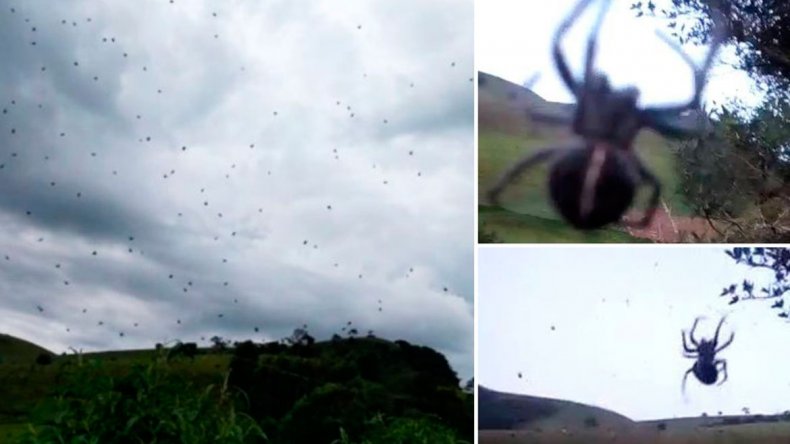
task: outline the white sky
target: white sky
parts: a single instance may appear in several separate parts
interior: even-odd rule
[[[768,306],[774,301],[746,301],[730,306],[728,297],[719,297],[722,287],[750,278],[758,289],[772,280],[771,272],[735,264],[719,246],[669,247],[610,246],[578,247],[483,247],[479,248],[478,383],[496,390],[569,400],[603,407],[639,420],[690,416],[740,413],[745,406],[754,414],[785,412],[790,394],[790,356],[786,352],[790,337],[790,325]],[[696,337],[710,338],[721,315],[728,315],[720,336],[725,338],[735,330],[735,341],[718,356],[728,361],[730,379],[721,386],[703,386],[690,374],[685,401],[680,391],[683,374],[694,362],[683,357],[680,331],[690,328],[696,316],[708,317],[700,323]]]
[[[484,0],[475,3],[476,37],[475,57],[477,69],[503,78],[520,85],[535,73],[540,73],[540,79],[532,89],[547,100],[572,103],[572,97],[560,79],[551,58],[551,40],[559,23],[571,10],[578,0],[555,0],[549,1],[527,0]],[[615,86],[636,85],[641,89],[643,103],[673,103],[689,99],[692,90],[691,71],[678,55],[653,33],[657,28],[669,35],[666,19],[637,17],[635,11],[630,10],[631,0],[614,0],[600,32],[596,66],[607,74]],[[703,98],[706,103],[710,98],[720,103],[735,96],[751,107],[758,104],[761,96],[745,73],[720,64],[712,70]],[[601,1],[595,1],[565,37],[563,43],[567,59],[573,71],[580,77],[587,34],[600,6]],[[687,45],[683,48],[699,61],[704,56],[706,49]],[[721,59],[732,62],[734,54],[731,48],[724,47],[719,54]],[[655,0],[658,9],[672,2],[666,0]]]

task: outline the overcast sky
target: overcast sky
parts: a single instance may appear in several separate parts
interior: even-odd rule
[[[521,84],[538,72],[541,76],[532,89],[546,99],[561,102],[573,102],[572,96],[560,79],[551,57],[551,40],[557,27],[579,0],[530,1],[510,0],[485,0],[475,4],[476,34],[476,69]],[[608,75],[615,86],[636,85],[641,89],[641,104],[674,103],[688,100],[693,90],[691,69],[675,52],[654,34],[657,29],[669,35],[668,20],[655,17],[636,17],[636,11],[630,10],[631,0],[613,0],[600,34],[596,67]],[[762,95],[744,72],[735,70],[725,64],[720,64],[712,70],[703,98],[706,103],[713,99],[720,103],[736,97],[749,106],[757,105]],[[580,20],[566,35],[562,43],[569,64],[577,76],[581,78],[584,51],[589,31],[602,2],[598,0],[592,3]],[[702,60],[707,49],[688,44],[683,48],[698,61]],[[725,47],[720,52],[720,61],[731,63],[735,61],[733,48]],[[671,0],[653,0],[659,9],[671,5]]]
[[[736,265],[720,246],[666,247],[611,246],[578,247],[479,248],[479,383],[495,390],[569,400],[603,407],[637,420],[718,414],[741,414],[744,406],[754,414],[787,411],[790,397],[790,358],[785,351],[790,340],[790,323],[777,316],[778,311],[769,307],[773,301],[748,301],[729,306],[727,297],[718,297],[724,287],[750,278],[758,289],[772,281],[772,271]],[[720,319],[728,315],[721,332],[722,342],[734,331],[734,342],[717,356],[728,361],[729,379],[721,386],[704,386],[690,374],[685,399],[681,392],[682,377],[695,361],[682,356],[681,330],[690,329],[696,317],[705,316],[696,333],[696,338],[711,338]]]
[[[444,353],[462,378],[472,377],[473,345],[473,1],[349,1],[341,2],[146,0],[119,2],[4,1],[0,16],[0,248],[0,330],[60,352],[71,346],[88,350],[151,347],[157,342],[176,339],[195,341],[217,335],[232,339],[277,339],[303,324],[319,339],[327,339],[350,321],[360,332],[432,346]]]

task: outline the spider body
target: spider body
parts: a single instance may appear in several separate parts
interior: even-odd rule
[[[706,362],[699,362],[699,361],[694,364],[692,369],[694,374],[700,382],[706,385],[711,385],[715,383],[718,379],[719,371],[716,365]]]
[[[592,229],[618,221],[623,213],[631,206],[639,183],[639,173],[630,169],[632,153],[604,144],[593,147],[578,148],[570,150],[553,164],[549,178],[549,192],[556,209],[570,224],[579,229]]]
[[[718,385],[722,384],[728,379],[726,359],[716,359],[716,354],[731,344],[734,339],[734,331],[726,342],[720,345],[718,342],[720,330],[726,318],[721,319],[716,329],[714,337],[710,340],[702,339],[698,341],[694,338],[694,333],[699,322],[703,318],[696,318],[688,336],[693,347],[689,347],[686,338],[686,333],[682,331],[682,340],[684,351],[684,356],[695,359],[695,363],[684,375],[682,385],[682,391],[685,392],[685,386],[688,375],[691,373],[702,383],[706,385],[714,385],[719,379],[720,372],[724,375]]]
[[[669,138],[697,137],[697,131],[673,124],[685,111],[699,109],[700,96],[706,74],[723,36],[719,26],[714,34],[709,52],[702,67],[697,67],[690,58],[671,42],[665,40],[694,70],[694,96],[689,102],[674,106],[642,108],[638,106],[639,91],[634,86],[614,90],[605,74],[593,70],[597,33],[611,0],[605,0],[587,44],[584,78],[576,80],[571,73],[560,47],[561,39],[581,13],[594,1],[580,0],[555,33],[553,44],[553,58],[563,81],[578,101],[571,121],[532,113],[533,119],[567,123],[581,140],[566,146],[547,148],[525,157],[512,166],[488,192],[488,200],[495,205],[499,205],[499,198],[504,189],[525,171],[536,164],[552,160],[549,176],[549,193],[556,209],[567,222],[579,229],[594,229],[619,221],[632,204],[637,190],[642,185],[650,186],[652,190],[647,208],[641,220],[631,225],[648,226],[659,203],[661,188],[660,182],[641,162],[633,150],[634,141],[642,128],[650,128]]]

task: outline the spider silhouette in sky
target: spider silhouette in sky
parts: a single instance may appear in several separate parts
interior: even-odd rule
[[[726,360],[716,358],[716,354],[720,352],[731,344],[734,339],[734,331],[725,343],[719,345],[718,342],[720,330],[726,318],[720,320],[716,329],[714,337],[710,340],[702,339],[698,342],[693,335],[697,326],[702,317],[697,317],[688,335],[693,348],[687,344],[685,331],[681,331],[685,357],[696,359],[692,367],[687,370],[684,375],[682,385],[682,392],[685,393],[685,387],[687,378],[690,373],[693,373],[699,381],[706,385],[713,385],[719,378],[719,372],[723,372],[723,378],[719,381],[718,385],[724,384],[728,377]]]
[[[628,225],[644,227],[650,224],[660,199],[661,185],[657,177],[646,168],[633,150],[633,142],[641,129],[650,128],[669,138],[678,139],[699,136],[702,131],[680,123],[683,112],[700,109],[700,96],[713,59],[725,35],[721,20],[716,20],[710,48],[702,65],[698,66],[678,45],[662,34],[658,34],[694,71],[694,90],[692,98],[684,103],[669,106],[637,107],[639,91],[636,87],[613,89],[606,75],[594,69],[597,35],[611,0],[604,0],[587,43],[583,78],[579,80],[572,75],[560,46],[562,38],[577,19],[594,0],[580,0],[569,15],[560,25],[553,38],[553,59],[562,80],[575,97],[577,102],[573,116],[568,119],[534,113],[534,119],[569,124],[573,132],[581,138],[562,146],[549,147],[528,155],[516,162],[487,193],[488,201],[499,206],[501,193],[528,169],[542,162],[551,161],[548,183],[549,193],[556,209],[567,222],[578,229],[594,229],[619,221],[632,204],[638,187],[645,184],[652,188],[647,208],[640,221],[621,221]]]

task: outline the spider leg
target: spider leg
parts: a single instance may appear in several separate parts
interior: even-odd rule
[[[569,125],[573,122],[572,117],[555,114],[551,114],[535,111],[528,110],[527,114],[531,121],[549,124],[562,125]]]
[[[694,346],[699,347],[698,343],[694,337],[694,333],[698,324],[698,322],[704,317],[697,317],[694,322],[691,330],[690,331],[689,336],[690,340]]]
[[[677,113],[664,111],[657,109],[648,109],[644,110],[640,110],[640,115],[641,125],[652,129],[664,136],[674,139],[689,139],[701,136],[704,131],[704,122],[698,122],[702,124],[694,127],[681,123],[683,120],[679,118]]]
[[[638,173],[643,184],[646,184],[652,187],[652,192],[649,199],[648,206],[642,219],[636,222],[633,222],[624,220],[623,224],[631,227],[642,228],[649,226],[659,205],[661,192],[661,184],[657,177],[651,172],[637,159],[636,160],[638,167]]]
[[[553,38],[552,53],[555,64],[564,83],[574,95],[578,97],[581,85],[575,80],[564,57],[560,44],[562,38],[583,11],[588,7],[592,0],[580,0],[569,15],[565,18],[557,29]]]
[[[727,366],[726,360],[722,359],[720,359],[714,361],[714,365],[716,365],[721,364],[722,368],[722,372],[724,376],[723,379],[716,385],[720,385],[722,384],[728,379]]]
[[[720,319],[720,321],[717,326],[713,339],[714,348],[715,348],[718,341],[720,330],[726,318],[726,316]]]
[[[697,353],[697,350],[690,348],[687,344],[686,339],[686,335],[684,331],[681,331],[682,340],[684,351],[686,354]]]
[[[590,34],[587,44],[585,63],[585,72],[584,77],[586,83],[589,79],[593,72],[594,61],[597,43],[597,37],[605,15],[611,3],[611,0],[605,0],[603,5],[600,10]]]
[[[684,375],[682,382],[682,392],[685,397],[685,390],[687,378],[690,373],[693,372],[694,367],[693,366],[687,370]]]
[[[662,33],[657,32],[658,36],[677,53],[692,69],[694,73],[694,93],[692,97],[688,102],[677,105],[648,108],[650,112],[654,111],[677,114],[687,110],[699,108],[701,95],[708,72],[712,64],[714,57],[722,43],[727,37],[728,32],[723,15],[719,12],[715,10],[712,12],[714,25],[709,51],[702,65],[698,67],[692,60],[689,55],[684,52],[678,44]]]
[[[717,353],[729,346],[733,341],[734,339],[734,332],[732,332],[730,337],[724,344],[720,346],[715,349],[715,353]]]
[[[550,147],[526,156],[520,160],[508,170],[507,170],[494,186],[488,191],[487,195],[488,199],[491,204],[499,206],[499,197],[506,187],[520,176],[525,171],[531,167],[546,161],[551,157],[567,150],[565,147]]]

